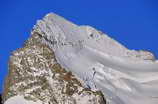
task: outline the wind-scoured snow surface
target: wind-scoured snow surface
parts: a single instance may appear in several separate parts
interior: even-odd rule
[[[108,104],[158,104],[158,62],[154,60],[154,56],[150,52],[129,50],[125,47],[101,32],[89,26],[78,26],[66,20],[61,17],[55,14],[51,13],[44,17],[44,19],[38,21],[33,30],[33,32],[40,34],[43,39],[43,43],[48,45],[54,52],[57,60],[60,65],[69,71],[70,71],[78,77],[84,82],[85,87],[88,87],[94,90],[98,89],[102,91]]]

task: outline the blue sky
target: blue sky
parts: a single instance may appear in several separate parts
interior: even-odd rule
[[[69,20],[79,25],[85,24],[86,25],[90,25],[106,33],[111,37],[123,44],[127,47],[131,49],[139,49],[148,50],[154,53],[158,57],[158,17],[158,0],[0,0],[0,93],[2,90],[2,85],[4,77],[7,72],[7,65],[9,56],[12,51],[16,49],[21,47],[23,43],[28,37],[31,30],[33,26],[36,22],[36,20],[42,18],[46,13],[53,12],[64,17]]]

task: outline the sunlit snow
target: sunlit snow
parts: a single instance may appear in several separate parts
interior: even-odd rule
[[[39,20],[33,30],[37,32],[43,37],[43,43],[49,45],[55,53],[58,62],[66,69],[73,72],[78,77],[83,80],[85,87],[88,87],[92,89],[97,89],[102,91],[109,104],[158,104],[158,62],[150,59],[154,58],[152,54],[148,52],[140,52],[134,51],[129,50],[125,47],[109,37],[107,35],[100,32],[89,26],[78,26],[74,24],[69,22],[61,17],[52,13],[45,16],[43,20]],[[9,102],[5,104],[10,104]]]

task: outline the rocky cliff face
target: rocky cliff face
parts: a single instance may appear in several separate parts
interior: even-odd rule
[[[72,73],[67,71],[63,68],[61,67],[59,63],[57,63],[54,53],[49,47],[41,43],[41,39],[39,34],[34,32],[32,32],[31,36],[25,43],[23,47],[14,51],[10,57],[9,64],[9,72],[5,82],[3,97],[3,99],[4,103],[7,99],[18,96],[21,96],[28,101],[39,102],[42,104],[105,104],[105,101],[101,92],[99,91],[92,91],[91,89],[85,88],[83,87],[81,83]],[[18,100],[18,104],[20,104],[20,100],[22,100],[17,98]],[[6,104],[13,104],[8,101],[7,101]]]
[[[158,61],[154,57],[152,53],[145,51],[140,51],[130,50],[125,47],[116,41],[112,39],[105,34],[89,26],[78,26],[59,16],[55,14],[51,13],[45,16],[42,20],[38,20],[32,31],[29,39],[25,43],[23,47],[14,51],[10,57],[9,64],[9,72],[4,85],[3,100],[6,104],[106,104],[104,103],[113,104],[158,104],[158,92],[157,88],[158,84],[158,79],[157,75],[158,71]]]

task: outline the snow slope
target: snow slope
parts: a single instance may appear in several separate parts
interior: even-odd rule
[[[154,56],[150,52],[129,50],[125,47],[111,38],[95,29],[89,26],[78,26],[66,20],[61,17],[55,14],[51,13],[46,15],[43,20],[39,20],[35,26],[33,32],[40,34],[43,39],[43,43],[48,45],[55,53],[57,60],[63,67],[69,71],[71,71],[82,80],[83,80],[85,87],[88,87],[94,90],[97,89],[102,91],[109,104],[158,104],[158,62],[154,60]]]
[[[38,101],[35,102],[26,100],[23,96],[18,95],[13,97],[12,97],[5,102],[4,104],[42,104],[42,102]]]

